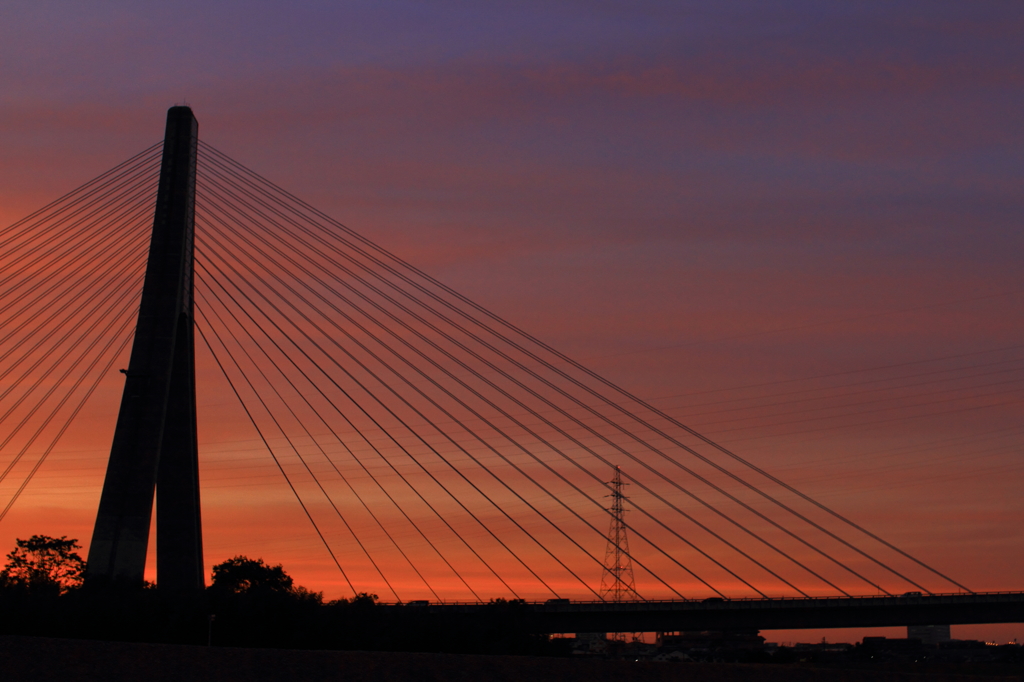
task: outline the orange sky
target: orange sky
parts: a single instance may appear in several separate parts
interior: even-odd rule
[[[6,74],[0,77],[0,223],[6,225],[160,139],[166,107],[187,96],[200,122],[200,137],[514,323],[975,590],[1023,589],[1024,547],[1020,502],[1022,274],[1020,267],[1020,98],[1019,12],[941,3],[943,11],[809,9],[796,2],[760,21],[697,8],[626,13],[506,7],[465,20],[456,8],[428,10],[426,18],[368,8],[285,14],[272,3],[237,24],[211,9],[191,20],[169,19],[155,6],[82,20],[70,8],[56,16],[25,9],[2,29]],[[200,429],[207,564],[241,553],[283,563],[297,582],[337,598],[348,590],[205,351],[200,347]],[[0,526],[0,548],[35,532],[89,539],[126,360],[119,361]],[[384,592],[341,528],[324,522],[361,587]],[[156,30],[159,19],[193,27],[187,52]],[[954,636],[1024,637],[1018,626],[954,629]],[[17,469],[0,486],[4,502],[20,482]],[[179,62],[155,57],[150,44]]]

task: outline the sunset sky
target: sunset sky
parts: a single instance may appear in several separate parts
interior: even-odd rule
[[[134,2],[7,2],[0,10],[0,224],[7,225],[162,139],[166,108],[188,102],[198,118],[202,140],[597,372],[976,590],[1023,590],[1024,562],[1024,229],[1024,7],[1014,2],[538,2]],[[346,595],[336,569],[216,375],[216,367],[200,348],[200,427],[207,565],[240,553],[283,564],[297,582],[333,598]],[[89,540],[122,383],[112,374],[0,525],[0,551],[34,532]],[[954,627],[954,637],[1024,638],[1024,625]],[[1,505],[18,487],[13,478],[0,484]]]

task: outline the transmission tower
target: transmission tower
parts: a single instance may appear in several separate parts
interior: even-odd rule
[[[620,467],[616,465],[613,480],[609,482],[612,492],[608,496],[613,500],[608,510],[611,518],[607,541],[600,593],[601,600],[617,602],[638,597],[635,587],[633,569],[628,546],[628,540],[624,518],[624,501],[628,498],[622,493],[623,485]]]

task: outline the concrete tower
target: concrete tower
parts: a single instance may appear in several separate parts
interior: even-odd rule
[[[138,319],[120,409],[88,559],[86,584],[142,585],[154,497],[157,503],[157,582],[161,589],[198,590],[204,587],[204,575],[199,494],[194,357],[193,280],[194,207],[197,157],[197,122],[188,106],[173,106],[168,112],[153,230]]]

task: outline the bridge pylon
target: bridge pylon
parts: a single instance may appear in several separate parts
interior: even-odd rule
[[[157,581],[160,589],[199,590],[205,586],[200,510],[196,424],[193,295],[194,220],[198,133],[198,124],[190,108],[176,105],[168,113],[152,235],[137,324],[120,408],[88,558],[86,584],[142,585],[154,498],[156,493]]]

